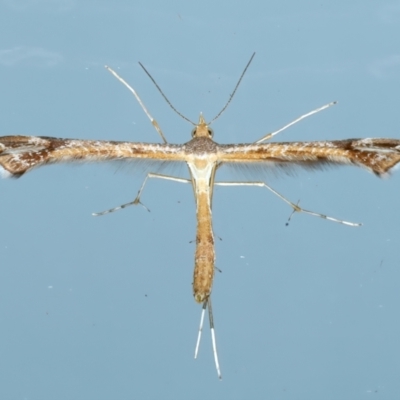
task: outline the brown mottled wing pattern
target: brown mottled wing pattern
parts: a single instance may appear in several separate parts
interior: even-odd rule
[[[21,136],[5,136],[0,138],[0,166],[11,176],[18,177],[36,167],[51,163],[57,163],[83,161],[84,162],[97,161],[120,160],[137,159],[179,161],[184,161],[185,157],[181,145],[121,142],[113,141],[97,141],[64,139],[45,137]]]
[[[302,142],[287,142],[263,144],[218,145],[210,140],[213,145],[211,152],[218,161],[222,163],[250,164],[259,162],[271,165],[275,164],[282,165],[288,164],[306,167],[327,164],[351,164],[361,166],[380,176],[387,174],[395,166],[400,162],[400,140],[379,138],[373,139],[352,139],[336,141]],[[188,145],[157,144],[108,141],[95,141],[26,136],[5,136],[0,138],[0,166],[11,176],[18,177],[36,167],[50,163],[103,161],[136,159],[166,161],[186,161],[188,154]]]
[[[352,139],[336,141],[302,142],[287,142],[264,144],[254,144],[220,145],[218,148],[218,159],[223,163],[245,163],[249,164],[257,162],[274,163],[281,165],[288,163],[305,167],[310,166],[316,166],[326,164],[342,164],[362,166],[380,177],[390,172],[390,170],[400,162],[400,140],[380,138],[367,138],[365,139]]]

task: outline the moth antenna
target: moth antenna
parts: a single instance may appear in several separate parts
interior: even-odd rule
[[[244,76],[254,57],[256,53],[254,52],[251,57],[249,61],[243,71],[233,91],[224,107],[221,110],[208,124],[209,125],[217,119],[218,119],[220,115],[224,112],[230,103],[238,88]]]
[[[189,119],[178,111],[172,104],[161,89],[155,80],[152,76],[143,65],[140,61],[139,64],[151,80],[164,99],[167,103],[179,116],[193,125],[196,126],[196,124]]]

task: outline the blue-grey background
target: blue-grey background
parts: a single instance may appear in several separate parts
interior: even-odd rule
[[[204,399],[278,398],[283,399],[395,399],[400,392],[400,299],[399,210],[400,174],[383,181],[363,170],[344,168],[267,177],[269,184],[303,207],[364,224],[361,228],[352,228],[299,214],[285,227],[291,209],[263,188],[216,188],[213,205],[214,225],[217,242],[217,267],[223,271],[216,274],[213,295],[214,314],[223,381],[218,382],[213,361],[207,322],[198,360],[193,358],[201,307],[194,302],[191,289],[195,231],[195,210],[191,186],[165,181],[150,181],[142,199],[151,213],[138,206],[97,219],[90,214],[134,199],[144,175],[129,168],[97,165],[61,166],[41,168],[17,180],[0,181],[0,399]],[[172,112],[136,62],[142,61],[175,105],[187,117],[196,121],[201,110],[209,120],[222,108],[253,51],[256,56],[228,110],[213,125],[216,140],[222,143],[250,142],[325,103],[338,99],[339,105],[310,118],[278,136],[277,140],[319,140],[358,137],[400,137],[400,1],[385,1],[177,1],[4,0],[0,2],[0,135],[21,134],[79,138],[159,142],[158,136],[131,94],[103,68],[106,63],[117,70],[136,89],[172,143],[189,141],[192,127]]]

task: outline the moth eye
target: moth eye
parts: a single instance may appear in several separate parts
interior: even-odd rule
[[[196,134],[197,130],[197,127],[195,127],[191,132],[191,136],[194,138]]]
[[[210,138],[212,138],[214,135],[214,133],[212,129],[210,128],[208,128],[208,133]]]

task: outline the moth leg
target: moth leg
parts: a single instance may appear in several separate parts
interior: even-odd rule
[[[299,205],[292,202],[264,182],[259,181],[257,182],[215,182],[215,185],[222,186],[253,186],[264,187],[270,191],[293,208],[293,212],[292,214],[296,212],[300,213],[304,213],[310,215],[318,217],[346,225],[351,226],[357,227],[363,225],[360,223],[356,223],[343,220],[332,217],[301,208]]]
[[[310,116],[326,109],[338,103],[334,101],[330,103],[329,103],[302,115],[284,126],[281,128],[264,136],[260,139],[255,142],[256,143],[261,143],[270,139],[281,132],[285,130],[291,126]]]
[[[211,302],[211,298],[209,296],[203,303],[201,316],[199,329],[198,336],[195,349],[195,354],[194,358],[196,359],[198,355],[199,348],[203,326],[206,308],[208,308],[209,314],[209,322],[211,334],[213,352],[214,358],[217,374],[219,379],[222,379],[217,350],[215,334],[214,320],[213,315]]]
[[[117,74],[114,70],[107,66],[104,67],[117,79],[126,87],[127,87],[135,97],[138,102],[156,130],[165,144],[167,141],[162,131],[157,122],[151,115],[138,95],[134,89],[122,78]]]
[[[121,205],[104,211],[91,214],[94,216],[100,216],[120,210],[126,208],[126,207],[140,204],[148,211],[150,211],[140,200],[143,191],[146,183],[149,178],[155,178],[169,180],[178,182],[183,183],[191,183],[191,180],[186,179],[172,176],[154,173],[148,173],[142,184],[141,188],[140,188],[136,197],[133,201]]]

